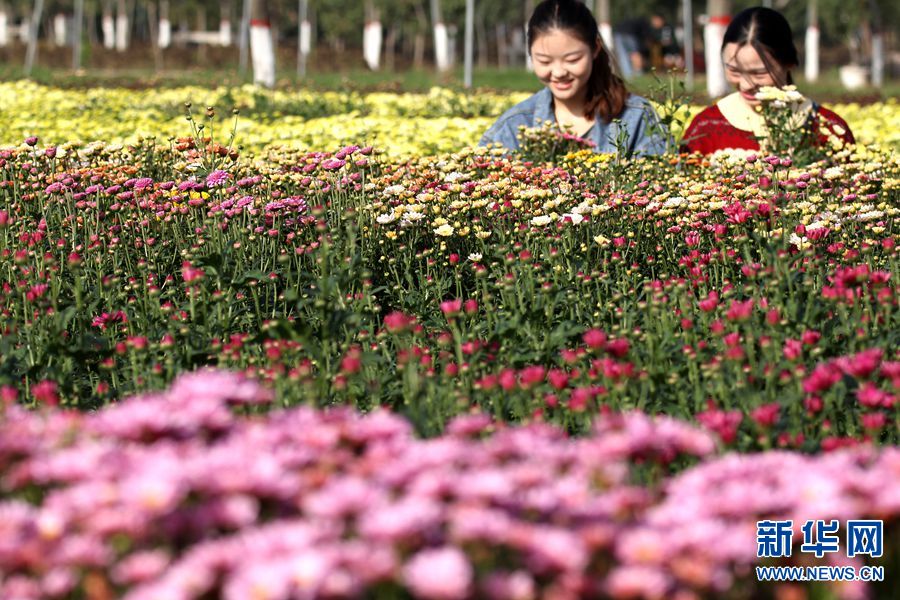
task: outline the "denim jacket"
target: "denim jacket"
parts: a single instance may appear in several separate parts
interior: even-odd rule
[[[616,121],[608,123],[598,118],[586,137],[594,142],[594,151],[598,153],[616,153],[616,140],[622,127],[627,133],[626,154],[646,155],[663,154],[666,150],[669,134],[659,122],[658,115],[646,99],[632,94],[627,98],[623,111]],[[499,143],[511,150],[517,150],[519,146],[518,134],[520,126],[531,127],[538,127],[548,121],[555,122],[552,92],[546,87],[529,98],[506,111],[488,130],[479,142],[480,147],[493,143]],[[654,131],[647,131],[654,125]]]

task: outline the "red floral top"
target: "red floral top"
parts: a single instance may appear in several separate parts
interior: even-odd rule
[[[753,132],[737,128],[724,116],[718,105],[714,104],[705,109],[693,119],[684,134],[681,148],[682,152],[698,152],[702,154],[710,154],[718,150],[739,148],[737,149],[759,150],[759,144]],[[813,127],[819,144],[826,143],[827,137],[820,129],[824,127],[846,143],[854,143],[855,139],[846,122],[835,113],[821,106],[816,106]]]

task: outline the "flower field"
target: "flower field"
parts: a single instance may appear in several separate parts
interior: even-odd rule
[[[255,384],[230,375],[201,372],[181,377],[167,393],[135,398],[90,415],[71,412],[37,413],[9,408],[0,437],[0,458],[6,490],[43,501],[39,508],[24,500],[0,501],[0,564],[11,573],[0,586],[4,598],[65,597],[80,586],[91,598],[309,598],[313,597],[526,598],[699,598],[783,597],[790,590],[753,581],[756,520],[777,517],[803,519],[870,515],[896,524],[884,533],[896,561],[900,452],[854,449],[813,457],[785,451],[716,457],[711,435],[668,418],[651,419],[638,413],[600,418],[591,435],[572,440],[548,426],[493,429],[485,418],[461,417],[438,440],[416,440],[404,420],[380,410],[363,417],[346,409],[327,413],[300,407],[249,417],[272,396]],[[703,464],[660,482],[651,469],[704,459]],[[869,598],[865,586],[851,583],[830,590],[845,598]]]
[[[65,90],[22,81],[0,83],[0,144],[17,144],[33,134],[50,144],[102,140],[112,143],[133,143],[143,137],[155,137],[161,141],[185,135],[184,101],[192,101],[197,107],[216,106],[222,111],[239,108],[238,139],[247,152],[257,153],[275,144],[318,151],[350,145],[375,145],[389,156],[432,155],[475,144],[497,116],[530,94],[486,92],[471,96],[438,87],[425,94],[408,94],[293,91],[267,91],[252,87],[208,89],[193,87],[141,91],[118,89]],[[900,106],[894,97],[884,103],[828,105],[849,122],[859,142],[900,149]],[[671,130],[678,138],[690,116],[702,110],[702,106],[682,107]]]
[[[426,95],[287,94],[252,90],[91,91],[78,94],[20,83],[0,86],[12,105],[0,117],[0,221],[0,597],[174,598],[409,597],[434,598],[618,598],[787,597],[795,587],[756,581],[755,564],[819,564],[800,554],[778,563],[756,558],[755,524],[762,519],[822,519],[881,519],[885,525],[884,584],[808,585],[810,597],[890,597],[899,573],[897,482],[900,478],[900,309],[898,303],[900,176],[895,101],[870,107],[837,107],[863,143],[808,166],[787,157],[741,154],[633,159],[554,148],[555,138],[538,132],[525,157],[470,147],[495,116],[519,98],[434,90]],[[185,96],[201,107],[185,121]]]
[[[145,136],[162,140],[185,135],[184,104],[188,100],[201,107],[216,106],[225,113],[234,108],[239,109],[238,141],[247,151],[257,153],[274,144],[313,150],[331,149],[352,144],[376,144],[384,151],[395,156],[444,152],[475,144],[497,115],[528,95],[524,94],[469,96],[437,88],[428,94],[406,94],[327,92],[270,92],[250,86],[211,90],[197,87],[141,91],[99,88],[77,92],[47,87],[29,82],[0,83],[0,99],[5,109],[0,115],[0,144],[17,144],[28,136],[37,135],[49,143],[103,140],[114,143],[133,143]]]

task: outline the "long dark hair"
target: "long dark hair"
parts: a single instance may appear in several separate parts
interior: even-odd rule
[[[789,70],[799,65],[798,53],[793,41],[793,35],[789,23],[781,13],[772,9],[763,7],[754,7],[743,10],[736,15],[727,28],[723,39],[722,52],[728,43],[735,43],[739,47],[749,45],[757,51],[771,76],[780,84],[794,84]],[[770,61],[774,59],[787,73],[786,81],[778,81],[777,73]]]
[[[587,91],[585,109],[585,118],[599,117],[607,123],[620,115],[623,110],[628,93],[623,80],[613,72],[609,55],[600,38],[597,23],[591,12],[584,3],[576,0],[545,0],[536,7],[528,23],[527,30],[527,37],[529,52],[535,40],[542,35],[554,30],[566,31],[586,44],[593,50],[599,46],[600,50],[593,59],[591,74],[587,83]]]

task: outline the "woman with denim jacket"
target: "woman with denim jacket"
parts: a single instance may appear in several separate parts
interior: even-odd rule
[[[662,154],[666,151],[669,135],[649,101],[628,92],[622,79],[612,71],[610,56],[600,38],[596,21],[586,5],[576,0],[545,0],[536,7],[527,27],[527,39],[535,73],[546,88],[505,112],[483,136],[479,145],[500,144],[510,150],[519,149],[519,127],[539,127],[548,122],[554,123],[565,131],[592,142],[593,150],[600,153],[614,153],[621,151],[628,155]]]

